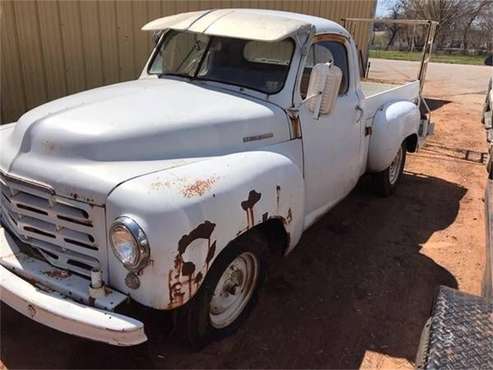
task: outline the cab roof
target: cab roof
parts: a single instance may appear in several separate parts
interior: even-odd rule
[[[349,33],[340,25],[332,21],[323,18],[288,12],[262,9],[219,9],[215,10],[204,10],[178,14],[157,19],[146,24],[141,30],[154,31],[166,29],[183,30],[211,35],[263,41],[278,41],[297,33],[313,29],[315,34],[326,33],[331,33],[349,37]]]

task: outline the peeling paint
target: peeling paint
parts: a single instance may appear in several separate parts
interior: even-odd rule
[[[255,190],[251,190],[248,195],[248,196],[247,200],[241,202],[241,206],[244,211],[246,212],[247,218],[247,229],[251,228],[255,225],[254,214],[253,209],[255,205],[261,198],[261,193],[256,192]]]
[[[59,279],[65,279],[71,276],[71,274],[69,271],[61,270],[47,270],[49,271],[44,271],[43,274],[48,276],[52,278]]]
[[[292,217],[292,211],[290,207],[288,210],[288,212],[287,217],[285,219],[287,224],[290,224],[291,223],[293,218]]]
[[[276,199],[277,209],[277,213],[279,213],[280,203],[280,195],[281,189],[280,185],[277,185],[276,188]]]
[[[268,212],[265,212],[262,216],[262,222],[266,222],[268,220],[269,216]]]
[[[167,308],[174,308],[184,304],[186,295],[190,299],[194,295],[208,270],[216,251],[216,241],[211,242],[211,237],[216,225],[209,221],[205,221],[194,229],[188,234],[183,235],[178,242],[177,254],[175,258],[173,269],[169,271],[168,277],[169,291],[169,298],[170,302]],[[191,261],[184,261],[185,255],[192,242],[199,239],[205,239],[208,241],[207,246],[207,254],[202,266],[198,269],[196,264]]]
[[[256,190],[251,190],[248,195],[248,199],[240,203],[242,209],[245,211],[246,215],[247,223],[246,228],[242,229],[237,232],[237,236],[238,236],[255,226],[255,218],[254,214],[253,209],[255,205],[261,198],[262,194],[255,191]],[[265,212],[262,216],[264,218],[265,216]],[[268,218],[268,213],[267,216]]]
[[[178,187],[183,196],[187,198],[191,198],[195,196],[201,196],[205,194],[216,182],[220,177],[212,176],[206,179],[198,179],[191,183],[189,179],[185,177],[169,180],[162,180],[158,178],[149,185],[149,189],[153,191],[160,191],[169,188]]]

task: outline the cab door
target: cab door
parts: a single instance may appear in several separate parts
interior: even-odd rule
[[[313,66],[318,63],[334,62],[344,73],[335,106],[329,114],[321,114],[319,119],[314,119],[312,112],[308,110],[307,104],[301,104],[299,111],[303,140],[306,210],[308,222],[329,209],[349,193],[358,181],[361,171],[361,146],[364,127],[362,121],[363,111],[361,105],[362,100],[357,90],[357,84],[351,80],[358,77],[350,75],[350,71],[355,70],[351,62],[353,56],[349,53],[351,44],[344,40],[325,40],[319,37],[319,41],[313,43],[306,58],[299,86],[301,98],[306,98],[310,73]]]

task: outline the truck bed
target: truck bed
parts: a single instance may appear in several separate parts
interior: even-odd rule
[[[394,84],[386,82],[373,81],[369,80],[365,80],[360,83],[365,97],[366,117],[368,118],[373,117],[376,111],[383,105],[389,102],[399,100],[417,101],[419,98],[419,80],[403,84]]]
[[[398,84],[379,82],[375,81],[365,80],[366,81],[361,81],[361,83],[362,89],[366,97],[368,97],[393,89],[402,85]]]

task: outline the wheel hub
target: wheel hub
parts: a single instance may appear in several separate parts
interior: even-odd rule
[[[251,252],[245,252],[236,257],[224,271],[215,288],[213,296],[211,300],[209,314],[211,325],[216,328],[223,328],[228,326],[236,320],[243,310],[249,301],[255,288],[258,275],[258,265],[257,258]]]
[[[224,292],[233,295],[237,294],[237,288],[238,288],[242,285],[243,281],[243,272],[240,270],[234,269],[231,273],[229,278],[228,279],[225,283],[224,288]]]

